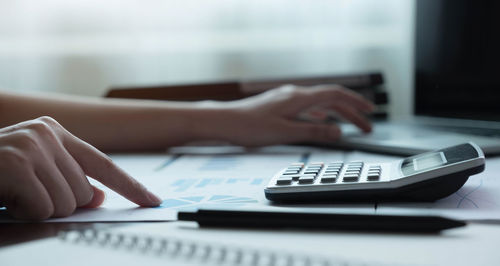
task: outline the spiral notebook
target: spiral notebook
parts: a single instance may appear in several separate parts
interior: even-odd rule
[[[362,263],[354,263],[347,261],[326,257],[321,257],[304,252],[304,253],[287,252],[278,249],[274,250],[222,244],[218,244],[216,240],[209,242],[199,241],[195,239],[183,239],[172,237],[160,237],[148,235],[140,235],[92,230],[65,232],[59,236],[61,242],[79,247],[89,248],[94,247],[102,250],[106,250],[117,255],[124,252],[142,257],[156,258],[161,261],[168,262],[168,265],[255,265],[253,266],[266,265],[320,265],[324,266],[331,265],[341,265],[345,266],[356,265],[369,265]]]
[[[0,257],[4,265],[36,265],[42,262],[50,266],[69,265],[75,266],[102,265],[152,265],[218,265],[291,266],[306,265],[315,266],[340,265],[345,266],[358,265],[389,265],[368,261],[362,261],[355,257],[342,255],[342,248],[335,246],[325,249],[319,249],[310,245],[306,247],[300,245],[301,237],[296,241],[282,241],[272,242],[273,232],[253,231],[237,232],[229,230],[217,230],[213,231],[192,227],[179,227],[177,223],[158,223],[154,225],[125,226],[121,228],[74,230],[60,233],[56,238],[29,243],[0,250]],[[318,243],[318,247],[325,247],[324,243]]]

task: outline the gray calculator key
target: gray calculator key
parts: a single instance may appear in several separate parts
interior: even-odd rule
[[[276,184],[279,185],[290,185],[292,181],[292,178],[288,177],[284,178],[285,177],[280,177],[280,178],[276,180]]]
[[[325,174],[336,174],[340,173],[340,170],[334,170],[336,171],[331,170],[327,170],[326,169]]]
[[[337,174],[341,172],[338,170],[333,171],[331,170],[327,170],[323,173],[328,174]]]
[[[357,176],[344,176],[343,181],[344,182],[353,182],[357,181],[359,177]]]
[[[311,176],[303,176],[299,178],[298,181],[299,184],[309,184],[313,183],[315,178]]]
[[[282,174],[285,175],[294,175],[300,172],[298,171],[286,171]]]
[[[318,172],[305,172],[304,175],[309,175],[314,177],[318,175]]]
[[[344,174],[344,177],[359,177],[359,174],[357,173],[348,173]]]
[[[359,175],[357,174],[347,174],[343,176],[343,181],[346,182],[350,182],[357,181],[359,179]]]
[[[334,183],[336,181],[337,177],[338,176],[323,176],[321,179],[321,183]]]
[[[338,176],[338,173],[325,173],[321,176]]]
[[[300,175],[283,175],[279,177],[279,179],[286,178],[290,178],[294,181],[297,181],[299,179]]]
[[[349,174],[354,173],[358,174],[362,171],[360,170],[349,170],[349,169],[344,173]]]
[[[368,175],[367,178],[367,180],[372,181],[374,181],[379,180],[380,176],[378,175]]]

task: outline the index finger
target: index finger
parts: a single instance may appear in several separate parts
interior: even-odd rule
[[[99,181],[106,186],[133,202],[141,206],[148,207],[157,206],[161,204],[162,200],[148,190],[141,184],[116,165],[109,157],[94,147],[68,132],[64,140],[64,145],[68,151],[73,157],[78,162],[85,174]]]

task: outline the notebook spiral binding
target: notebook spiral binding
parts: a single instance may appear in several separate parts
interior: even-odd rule
[[[140,236],[131,234],[111,232],[91,229],[80,231],[71,231],[61,232],[58,236],[60,240],[70,243],[84,245],[93,245],[98,247],[131,252],[135,252],[140,254],[167,258],[170,260],[188,260],[197,265],[242,265],[265,266],[338,266],[365,265],[366,264],[354,264],[350,262],[334,260],[327,258],[319,258],[318,256],[290,253],[278,251],[252,249],[240,247],[195,241],[183,239],[146,236]]]

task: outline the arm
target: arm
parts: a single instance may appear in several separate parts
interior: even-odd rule
[[[370,131],[370,124],[362,114],[373,110],[373,105],[359,95],[337,86],[319,86],[307,89],[290,86],[285,86],[250,98],[231,102],[211,102],[185,103],[100,99],[61,96],[38,97],[4,93],[0,93],[0,206],[5,206],[14,217],[28,219],[43,219],[70,215],[78,207],[97,207],[103,202],[105,193],[88,183],[87,176],[95,179],[141,206],[158,206],[162,201],[117,166],[104,154],[90,144],[100,149],[111,150],[159,149],[193,140],[221,140],[247,146],[254,146],[303,141],[324,141],[335,140],[341,135],[338,126],[297,121],[297,114],[312,107],[333,110],[365,131]],[[32,118],[46,115],[37,119]]]
[[[196,140],[220,140],[246,146],[255,146],[304,141],[335,141],[340,135],[339,129],[334,125],[315,124],[296,121],[296,117],[299,113],[312,107],[320,107],[333,110],[365,131],[370,131],[370,124],[362,115],[373,110],[374,106],[360,96],[339,86],[318,86],[311,88],[302,88],[294,86],[286,86],[246,99],[230,102],[165,102],[141,100],[104,99],[55,95],[47,96],[31,96],[15,94],[0,93],[0,128],[44,115],[54,118],[70,132],[100,149],[105,151],[159,149]]]
[[[10,125],[42,116],[52,117],[68,130],[83,140],[90,143],[99,149],[107,151],[129,150],[144,150],[159,149],[174,145],[178,145],[197,138],[194,133],[197,126],[196,121],[202,121],[206,113],[200,112],[202,103],[177,103],[171,102],[165,103],[156,101],[111,99],[58,95],[32,95],[12,94],[0,92],[0,128]]]

